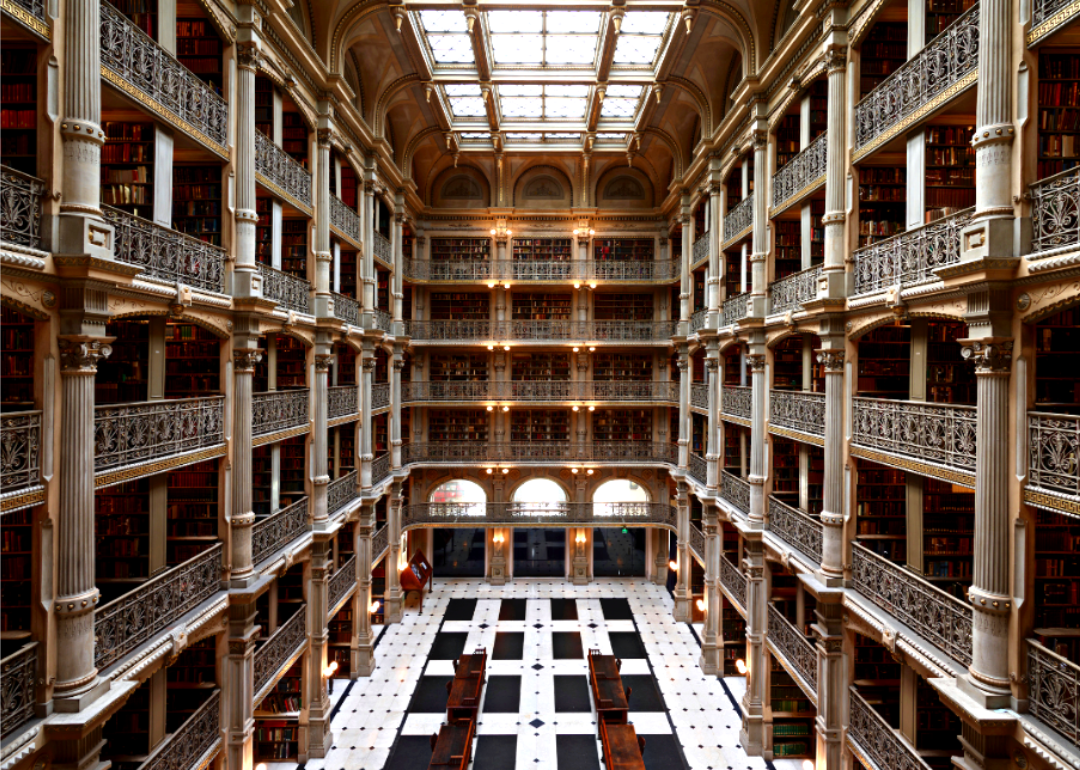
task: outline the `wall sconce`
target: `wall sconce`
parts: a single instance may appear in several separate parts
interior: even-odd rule
[[[380,601],[376,600],[370,604],[369,609],[369,613],[373,614],[377,613],[381,606]]]
[[[595,346],[591,346],[588,348],[589,352],[595,352],[596,349]]]
[[[489,406],[486,407],[486,411],[489,412],[493,412],[494,408],[494,407],[489,405]]]
[[[332,661],[323,671],[324,678],[327,680],[329,688],[329,694],[333,695],[333,680],[332,678],[334,674],[338,669],[338,665],[337,661]]]
[[[504,345],[503,347],[504,351],[508,351],[510,350],[510,346],[508,345]]]
[[[586,474],[590,476],[594,474],[594,470],[593,469],[589,469],[585,472],[588,473]]]
[[[597,287],[597,282],[593,281],[589,283],[589,288],[592,289],[596,289]]]
[[[502,468],[501,470],[502,474],[506,475],[507,474],[509,473],[509,468]]]
[[[678,572],[678,563],[674,560],[670,560],[668,564],[670,570],[674,572]]]
[[[505,405],[501,408],[504,413],[509,411],[510,407]]]
[[[573,347],[572,350],[574,353],[578,353],[580,349],[579,347]]]
[[[579,473],[580,469],[578,468],[571,468],[571,473],[576,475],[577,474]],[[576,412],[576,407],[575,410]]]
[[[588,409],[589,412],[593,412],[595,411],[595,407],[593,406],[589,406]]]
[[[573,282],[573,288],[576,289],[580,289],[582,283],[578,281],[574,281],[576,282]]]
[[[500,532],[496,532],[493,536],[493,543],[500,546],[505,542],[505,536]]]
[[[695,603],[698,610],[705,613],[706,608],[706,604],[703,598],[698,598]]]
[[[496,227],[490,230],[490,235],[500,238],[512,236],[512,230],[505,227],[505,225],[497,224]]]
[[[498,282],[490,281],[487,284],[489,289],[494,289]]]
[[[746,675],[748,668],[746,662],[742,659],[738,659],[735,664],[737,669],[738,673],[742,675]]]
[[[490,344],[486,347],[489,351],[493,351],[495,347],[495,345],[494,344]]]
[[[584,545],[587,539],[585,533],[579,531],[575,538],[575,542],[580,545]]]

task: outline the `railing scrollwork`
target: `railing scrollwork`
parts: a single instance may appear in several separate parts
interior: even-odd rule
[[[1029,462],[1026,488],[1075,501],[1080,500],[1080,417],[1071,415],[1029,412],[1028,417]]]
[[[361,240],[359,214],[338,197],[330,194],[330,224],[340,232],[358,242]]]
[[[1040,180],[1028,188],[1031,201],[1032,236],[1031,253],[1036,254],[1041,252],[1077,246],[1080,242],[1080,166],[1061,172]]]
[[[748,482],[726,471],[721,471],[721,484],[720,497],[729,503],[745,516],[749,516],[750,498],[750,486]]]
[[[38,642],[29,642],[7,656],[0,660],[0,674],[2,678],[0,713],[0,735],[5,736],[32,719],[35,712],[35,687],[38,657]]]
[[[309,209],[312,205],[311,192],[311,173],[260,131],[256,129],[255,134],[256,155],[255,159],[256,173],[279,190]]]
[[[783,390],[772,390],[769,399],[769,417],[770,427],[784,428],[815,436],[824,437],[825,429],[825,393],[818,393]]]
[[[754,194],[751,193],[734,206],[724,217],[723,224],[723,236],[725,244],[730,242],[750,229],[753,221],[753,206]]]
[[[856,447],[882,451],[896,456],[939,465],[970,474],[975,472],[977,427],[975,406],[968,406],[879,399],[854,398],[852,413],[852,443]]]
[[[772,206],[774,213],[790,200],[812,187],[824,182],[827,160],[827,132],[823,132],[772,176]]]
[[[358,397],[358,390],[355,384],[328,387],[328,418],[332,419],[359,414]]]
[[[289,506],[255,522],[252,528],[252,563],[257,565],[277,552],[297,538],[308,532],[310,528],[309,511],[309,499],[304,497]]]
[[[40,484],[40,467],[42,447],[41,424],[42,414],[40,410],[24,412],[0,414],[0,493],[6,493]]]
[[[262,296],[267,299],[275,301],[284,308],[302,313],[310,313],[310,284],[306,281],[290,274],[276,269],[269,265],[257,262],[257,266],[262,278]]]
[[[306,604],[300,604],[291,617],[283,624],[262,644],[254,652],[254,691],[257,695],[272,681],[285,664],[294,658],[297,653],[307,642],[306,617]]]
[[[330,482],[327,486],[327,502],[328,514],[332,515],[345,507],[354,500],[358,498],[357,487],[357,471],[353,470],[341,477]]]
[[[198,398],[159,400],[128,404],[99,406],[95,408],[95,449],[94,466],[96,472],[144,463],[149,461],[224,444],[224,396],[210,396]]]
[[[293,428],[303,427],[309,423],[309,392],[307,388],[300,389],[255,393],[252,397],[252,436],[259,436]]]
[[[769,496],[769,512],[768,529],[789,545],[815,560],[817,564],[821,563],[822,555],[824,526],[821,522],[771,496]]]
[[[802,310],[804,304],[817,298],[822,271],[822,266],[818,265],[788,276],[773,283],[769,288],[769,313],[775,315],[789,312],[798,312]]]
[[[870,770],[930,770],[932,769],[917,753],[911,745],[903,741],[896,730],[869,704],[865,700],[854,687],[850,687],[850,725],[848,729],[848,738],[871,762],[873,766]]]
[[[1027,639],[1027,673],[1029,688],[1029,713],[1072,741],[1073,745],[1080,745],[1080,665],[1042,646],[1034,639]]]
[[[721,413],[726,416],[748,420],[752,419],[752,391],[751,386],[742,386],[724,385],[721,390]]]
[[[745,576],[734,563],[729,560],[726,555],[721,555],[721,572],[720,577],[722,586],[727,589],[728,593],[738,604],[745,611],[746,604],[747,580]]]
[[[209,758],[210,753],[219,750],[221,742],[220,690],[216,690],[177,730],[167,735],[165,739],[143,764],[137,770],[176,770],[180,768],[192,768],[200,766],[200,762]]]
[[[812,697],[816,700],[818,687],[817,676],[817,668],[818,660],[815,645],[798,629],[770,602],[768,606],[768,639],[794,669],[802,679],[806,686],[810,688]]]
[[[356,583],[356,556],[354,555],[337,569],[329,581],[328,590],[328,607],[331,611],[337,606]]]
[[[960,262],[962,231],[970,222],[975,209],[970,208],[879,241],[854,252],[854,278],[856,295],[863,295],[885,290],[896,285],[907,288],[939,280],[933,270]]]
[[[41,199],[46,191],[46,183],[42,180],[5,166],[0,166],[0,241],[39,250],[42,245],[42,206]]]

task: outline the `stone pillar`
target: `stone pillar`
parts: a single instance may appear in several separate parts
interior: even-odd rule
[[[713,337],[707,342],[706,373],[706,381],[708,401],[708,418],[706,447],[707,477],[707,487],[714,495],[719,485],[719,463],[721,456],[721,443],[719,437],[719,410],[720,392],[719,371],[720,365],[718,341]]]
[[[826,57],[828,77],[827,119],[828,123],[825,196],[826,200],[825,213],[822,220],[825,231],[824,258],[823,274],[827,282],[826,296],[832,299],[845,297],[846,293],[846,235],[845,231],[846,215],[847,153],[846,120],[848,113],[848,100],[846,80],[846,68],[847,48],[843,45],[831,45]],[[846,15],[845,11],[838,9],[836,13]]]
[[[690,368],[688,347],[684,344],[679,346],[677,363],[680,376],[679,403],[678,466],[685,469],[688,465],[690,437],[689,430],[690,399],[692,372]]]
[[[825,770],[840,770],[843,766],[843,740],[845,716],[847,712],[848,688],[847,667],[843,652],[844,630],[843,624],[842,589],[826,589],[819,582],[815,587],[817,602],[812,630],[815,639],[818,663],[818,690],[816,767]]]
[[[232,288],[234,297],[262,296],[262,280],[256,264],[256,227],[258,219],[256,197],[255,166],[256,162],[255,91],[256,72],[260,61],[260,43],[254,30],[245,26],[240,34],[250,38],[238,42],[237,60],[236,123],[236,152],[234,161],[236,206],[235,215],[236,237],[236,249],[233,267]],[[256,17],[254,6],[240,8],[244,16]]]
[[[571,581],[573,585],[587,585],[592,581],[589,566],[589,549],[592,531],[587,528],[569,528],[568,535],[572,540],[571,546],[573,555],[572,564]]]
[[[311,553],[310,579],[307,594],[307,624],[309,641],[308,664],[308,723],[307,758],[301,756],[301,763],[308,758],[323,758],[333,744],[330,720],[331,703],[328,693],[328,683],[323,671],[327,668],[329,635],[327,626],[329,581],[331,569],[331,539],[318,537],[312,544]]]
[[[767,591],[764,574],[764,547],[759,530],[746,529],[742,532],[744,538],[743,571],[747,579],[747,619],[746,624],[747,646],[746,660],[747,668],[747,687],[741,706],[743,722],[740,732],[740,743],[748,755],[759,756],[763,754],[765,742],[765,727],[764,714],[765,686],[768,676],[765,651],[765,634]]]
[[[256,339],[234,337],[233,373],[232,502],[230,518],[231,569],[230,574],[233,581],[248,581],[254,574],[252,559],[252,527],[255,521],[253,506],[252,442],[253,378],[255,367],[262,359],[262,352],[255,348]]]
[[[334,132],[328,128],[320,128],[317,133],[317,148],[316,175],[314,256],[316,261],[314,310],[316,317],[332,317],[333,298],[331,294],[330,273],[333,262],[330,240],[330,177],[333,172],[331,165],[331,148]]]
[[[403,592],[400,584],[399,565],[401,553],[401,521],[402,489],[400,481],[394,481],[391,488],[389,507],[389,551],[386,557],[385,569],[386,581],[385,604],[384,616],[387,623],[399,623],[403,615]]]
[[[769,247],[768,224],[768,130],[753,131],[754,157],[754,188],[752,208],[753,225],[752,244],[752,251],[750,255],[750,318],[763,318],[766,314],[766,308],[768,285],[767,262]]]
[[[371,675],[375,668],[374,644],[375,638],[372,627],[370,610],[373,561],[374,557],[372,537],[374,533],[375,523],[374,509],[372,503],[363,503],[355,529],[356,576],[357,588],[352,599],[353,619],[353,633],[350,655],[350,678],[366,677]]]
[[[766,473],[764,462],[766,383],[764,343],[752,343],[752,349],[756,351],[747,355],[746,359],[751,371],[751,426],[748,481],[750,485],[750,504],[749,519],[753,529],[761,529],[763,525],[766,503],[764,492]],[[756,331],[755,336],[762,332]]]
[[[680,333],[685,336],[689,331],[689,322],[692,310],[693,287],[691,274],[693,221],[690,210],[690,195],[687,189],[682,190],[680,220],[682,224],[681,241],[681,262],[680,305]]]
[[[245,596],[246,602],[241,602],[234,594],[228,609],[228,654],[224,662],[224,684],[222,695],[222,707],[225,712],[226,736],[226,767],[253,768],[254,694],[254,655],[259,629],[256,625],[257,611],[254,596]]]
[[[401,373],[404,366],[404,360],[402,348],[395,344],[391,365],[389,390],[391,407],[390,426],[391,466],[394,470],[400,469],[402,465],[401,413],[402,409],[401,388]],[[400,320],[400,299],[394,303],[398,313],[396,320]]]
[[[677,622],[691,622],[691,591],[690,586],[691,558],[688,545],[690,521],[689,486],[680,480],[677,484],[677,578],[674,594],[674,617]]]
[[[374,261],[374,238],[376,227],[375,215],[376,191],[374,158],[368,158],[367,163],[366,177],[364,187],[363,209],[364,239],[363,245],[362,276],[363,287],[362,304],[362,311],[369,316],[375,308],[375,291],[376,283]]]
[[[658,527],[653,530],[654,542],[654,561],[652,579],[653,584],[658,585],[666,585],[669,568],[669,541],[668,530]]]
[[[710,180],[708,184],[709,202],[708,213],[709,229],[708,233],[709,247],[707,298],[708,316],[706,326],[710,329],[717,329],[719,325],[719,315],[721,303],[721,285],[724,263],[721,251],[723,214],[722,210],[723,202],[722,198],[723,186],[720,174],[721,160],[718,156],[709,159],[710,169]]]
[[[314,407],[314,436],[311,444],[314,455],[314,474],[312,490],[312,505],[313,519],[317,528],[328,519],[327,488],[330,480],[328,473],[328,377],[334,359],[328,342],[317,342],[315,360]],[[325,332],[317,332],[320,336]]]
[[[372,487],[373,437],[372,406],[372,393],[373,379],[376,362],[373,349],[366,343],[362,351],[361,366],[361,448],[361,488],[369,491]]]
[[[829,347],[818,351],[818,361],[823,365],[825,372],[825,425],[823,507],[820,519],[823,525],[822,561],[821,570],[823,581],[827,582],[843,580],[843,536],[844,514],[843,508],[844,422],[844,339],[825,338],[825,342]]]
[[[708,503],[704,505],[703,520],[703,530],[705,537],[705,597],[706,605],[705,622],[699,664],[704,674],[718,676],[722,674],[722,638],[720,634],[720,622],[722,611],[722,603],[720,591],[720,570],[721,548],[720,531],[717,508],[714,504]]]

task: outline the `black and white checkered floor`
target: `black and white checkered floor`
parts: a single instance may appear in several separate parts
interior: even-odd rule
[[[587,651],[593,647],[622,658],[624,682],[632,688],[630,720],[646,741],[644,756],[648,770],[767,770],[797,770],[796,761],[767,762],[744,754],[737,739],[741,721],[735,705],[742,679],[726,680],[703,676],[698,667],[699,643],[688,624],[674,622],[669,592],[643,580],[603,579],[579,588],[558,580],[522,580],[498,589],[478,580],[437,580],[435,590],[425,599],[423,613],[407,612],[402,623],[385,628],[377,649],[377,669],[371,678],[335,682],[334,746],[325,759],[308,761],[305,770],[425,770],[431,755],[429,737],[445,719],[446,683],[453,676],[452,659],[481,645],[489,652],[488,675],[478,722],[472,770],[600,770],[602,766],[595,716],[587,683]],[[296,765],[273,763],[269,770],[290,770]]]

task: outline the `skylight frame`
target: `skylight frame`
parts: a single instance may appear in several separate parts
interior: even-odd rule
[[[482,13],[484,36],[488,56],[493,72],[523,70],[543,71],[560,70],[597,73],[602,46],[603,16],[602,11],[522,8],[518,9],[497,9],[487,10]],[[540,61],[500,61],[496,54],[496,38],[519,37],[523,39],[535,36],[539,38],[541,52]],[[578,61],[548,62],[548,37],[564,39],[592,39],[592,57],[583,57]],[[597,22],[595,31],[579,32],[549,31],[549,14],[563,14],[578,13],[594,16]],[[523,31],[492,31],[492,14],[504,14],[509,13],[539,15],[539,30]]]

